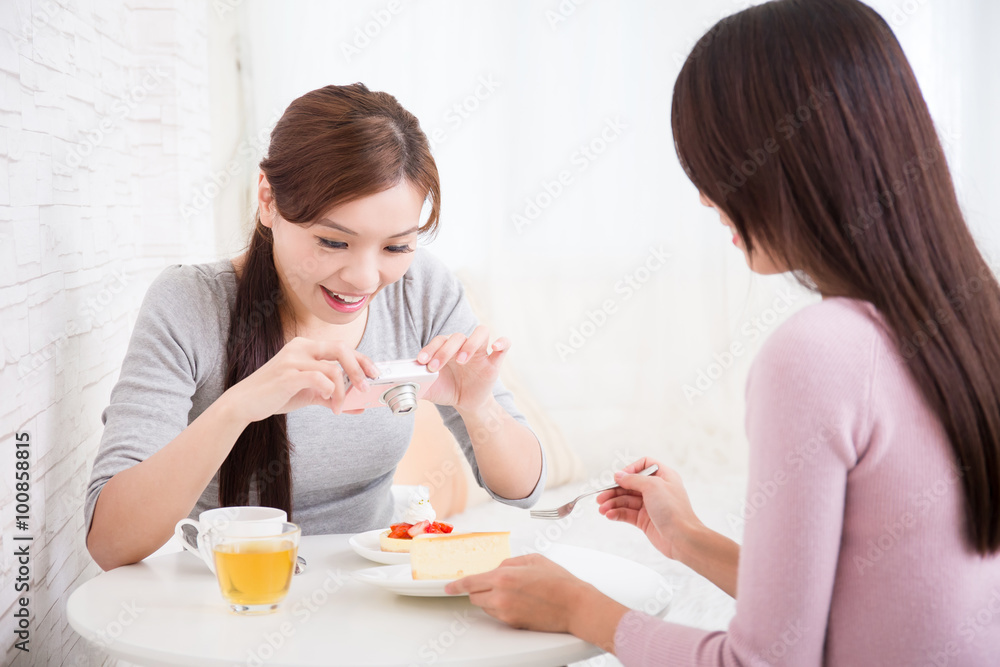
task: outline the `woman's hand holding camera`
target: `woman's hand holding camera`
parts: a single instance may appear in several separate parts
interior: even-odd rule
[[[448,336],[440,335],[431,340],[418,354],[417,362],[425,365],[430,372],[438,372],[438,378],[424,397],[437,404],[453,406],[460,410],[474,411],[486,405],[493,398],[493,387],[499,375],[500,363],[511,345],[506,337],[497,338],[489,352],[489,330],[480,324],[469,337],[461,333],[455,333]]]
[[[309,405],[325,405],[338,415],[345,400],[345,375],[355,384],[365,387],[367,377],[377,377],[378,369],[369,358],[342,342],[317,340],[298,337],[288,342],[281,350],[256,371],[226,391],[237,416],[248,423],[258,421],[276,414],[287,413]]]

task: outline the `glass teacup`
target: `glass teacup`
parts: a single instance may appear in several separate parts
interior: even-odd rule
[[[240,614],[259,614],[273,612],[288,593],[295,566],[301,531],[298,525],[283,521],[266,534],[260,534],[260,530],[242,530],[237,524],[224,529],[209,529],[204,535],[213,558],[214,568],[221,592],[233,611]]]

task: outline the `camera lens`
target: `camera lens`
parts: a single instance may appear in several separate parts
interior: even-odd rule
[[[382,401],[392,410],[393,414],[406,414],[417,408],[417,386],[410,383],[406,383],[400,385],[394,386],[383,394]]]

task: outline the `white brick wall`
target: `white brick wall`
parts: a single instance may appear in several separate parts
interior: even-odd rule
[[[0,509],[0,604],[3,665],[99,665],[115,663],[101,651],[88,646],[68,625],[64,608],[70,592],[100,571],[86,552],[82,508],[84,493],[102,430],[100,417],[115,382],[137,310],[149,282],[167,263],[206,261],[215,257],[215,234],[209,209],[184,218],[178,212],[210,168],[207,56],[208,4],[198,0],[148,0],[76,2],[69,0],[1,0],[0,5]],[[14,434],[22,430],[31,433],[31,542],[30,654],[13,649],[16,562],[14,514]]]

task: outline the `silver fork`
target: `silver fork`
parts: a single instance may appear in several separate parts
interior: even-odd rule
[[[540,519],[560,519],[570,514],[579,500],[588,496],[612,489],[621,487],[617,484],[582,494],[573,500],[559,507],[545,510],[531,510],[530,513],[531,518]],[[654,464],[636,474],[645,475],[651,475],[658,470],[658,465]]]

